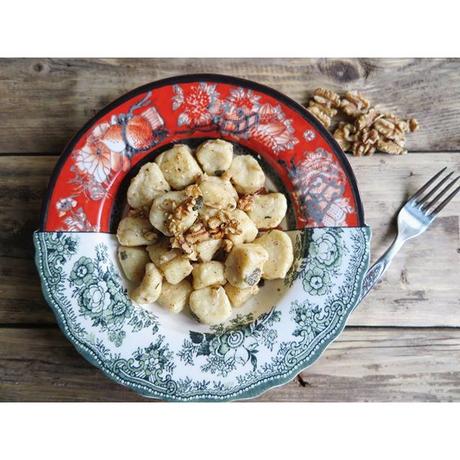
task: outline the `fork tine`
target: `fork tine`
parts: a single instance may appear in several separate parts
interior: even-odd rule
[[[413,200],[426,190],[447,168],[448,167],[444,167],[443,169],[436,174],[424,185],[409,199],[412,200]]]
[[[446,193],[460,178],[460,176],[458,176],[447,185],[429,202],[424,204],[421,208],[425,212],[441,199]]]
[[[418,200],[417,199],[417,204],[421,204],[426,202],[435,192],[439,190],[442,185],[453,175],[453,172],[449,174],[443,179],[432,189],[425,195]]]
[[[448,195],[446,199],[442,202],[430,213],[429,217],[436,217],[439,213],[455,196],[460,190],[460,186],[459,186],[449,195]]]

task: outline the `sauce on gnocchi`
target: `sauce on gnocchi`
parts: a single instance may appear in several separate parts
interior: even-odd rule
[[[223,322],[231,316],[233,308],[239,308],[258,293],[264,280],[284,279],[293,262],[293,247],[290,237],[279,228],[287,212],[287,201],[285,195],[266,191],[266,177],[257,160],[249,155],[234,155],[232,144],[220,139],[212,139],[201,144],[194,153],[187,145],[178,144],[158,156],[154,162],[145,164],[131,181],[127,194],[127,201],[130,208],[128,215],[120,221],[117,233],[119,244],[118,254],[120,265],[127,279],[138,285],[130,293],[131,299],[142,305],[157,301],[159,305],[174,313],[180,313],[187,305],[195,317],[204,324],[213,325]]]

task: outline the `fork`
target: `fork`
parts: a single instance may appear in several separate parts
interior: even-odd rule
[[[394,257],[404,244],[408,240],[422,234],[436,218],[440,212],[454,197],[460,190],[460,186],[453,190],[442,202],[438,203],[455,184],[460,178],[459,176],[452,180],[443,188],[441,188],[452,176],[453,172],[441,179],[440,178],[448,167],[445,167],[436,174],[411,197],[400,210],[398,214],[398,232],[396,237],[392,244],[388,249],[367,272],[363,281],[361,296],[361,301],[369,292],[386,270]],[[427,189],[436,183],[430,190]]]

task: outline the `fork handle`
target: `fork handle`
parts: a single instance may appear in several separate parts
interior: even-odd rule
[[[367,272],[364,278],[362,288],[360,301],[365,297],[377,282],[382,276],[390,264],[396,253],[400,250],[403,245],[405,241],[398,236],[397,236],[390,247],[387,250],[374,264]]]

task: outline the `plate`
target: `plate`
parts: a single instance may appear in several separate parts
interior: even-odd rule
[[[359,301],[363,278],[369,263],[370,229],[365,225],[362,206],[353,172],[345,156],[331,136],[303,107],[277,91],[250,81],[219,75],[202,74],[176,77],[148,84],[125,95],[104,109],[85,125],[67,145],[54,170],[42,211],[40,229],[34,235],[37,265],[44,294],[64,333],[83,356],[114,380],[147,397],[169,400],[212,401],[251,398],[270,388],[287,382],[303,369],[312,364],[343,328],[348,316]],[[125,197],[129,182],[142,165],[177,143],[186,143],[193,147],[208,138],[222,138],[234,144],[235,153],[253,154],[261,164],[272,187],[284,193],[289,202],[286,226],[295,248],[295,261],[286,279],[267,282],[258,297],[233,313],[229,321],[214,327],[199,324],[188,314],[172,315],[156,304],[144,309],[132,303],[126,293],[130,286],[122,277],[116,255],[117,241],[114,235],[119,220],[126,208]]]

